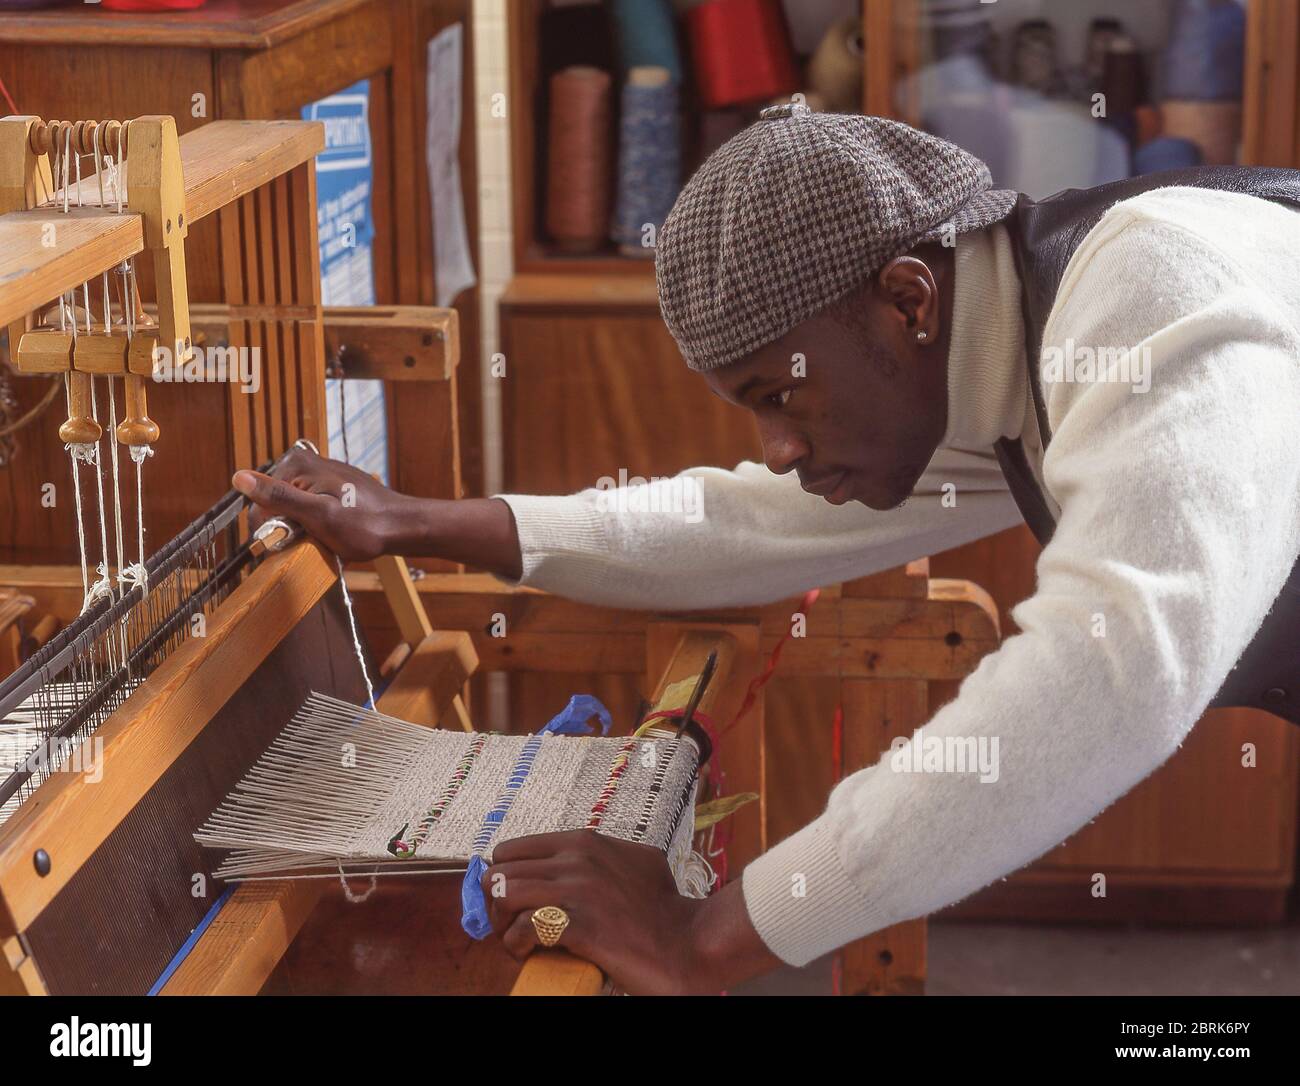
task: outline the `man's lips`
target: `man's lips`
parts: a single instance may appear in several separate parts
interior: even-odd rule
[[[801,482],[802,488],[807,492],[818,496],[829,497],[836,491],[847,476],[847,471],[842,471],[826,476],[819,480],[811,482]]]

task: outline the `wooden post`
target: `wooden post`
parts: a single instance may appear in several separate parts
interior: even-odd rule
[[[874,764],[896,736],[909,736],[928,718],[928,686],[925,680],[876,680],[853,678],[840,683],[843,712],[843,772],[846,776]],[[844,947],[836,956],[836,995],[924,994],[926,961],[926,920],[922,918],[884,929]],[[880,596],[925,599],[929,594],[928,561],[923,559],[903,567],[843,585],[844,597]]]
[[[841,694],[844,713],[843,764],[845,776],[874,764],[896,736],[908,736],[928,718],[927,682],[920,680],[883,681],[852,679],[841,682]],[[838,954],[838,994],[853,995],[924,994],[926,963],[926,920],[921,918],[884,929],[844,947]]]
[[[35,207],[52,189],[52,178],[48,157],[34,153],[30,143],[31,127],[40,119],[33,116],[16,116],[0,119],[0,214]],[[17,364],[19,344],[30,323],[29,316],[25,315],[14,319],[8,326],[10,357]]]
[[[11,995],[47,995],[47,991],[34,961],[28,954],[17,936],[0,939],[0,996]]]
[[[157,294],[160,342],[169,350],[172,365],[184,364],[191,344],[184,245],[189,228],[186,212],[185,182],[175,121],[171,116],[142,116],[127,123],[126,130],[130,182],[128,190],[130,211],[141,214],[145,247],[152,252]]]
[[[721,739],[718,758],[725,776],[726,795],[755,792],[761,800],[738,810],[730,819],[727,864],[729,877],[738,877],[744,867],[768,848],[767,790],[765,755],[765,703],[761,690],[747,715]],[[647,674],[666,674],[669,667],[690,667],[678,659],[686,629],[701,653],[700,666],[707,657],[709,638],[724,633],[735,644],[730,682],[715,676],[710,688],[712,707],[706,710],[719,730],[726,730],[741,706],[750,681],[759,674],[762,662],[758,622],[709,626],[671,622],[651,622],[646,629]]]

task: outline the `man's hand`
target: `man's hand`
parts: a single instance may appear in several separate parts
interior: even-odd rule
[[[704,901],[680,896],[664,854],[654,847],[617,840],[585,829],[513,839],[498,845],[482,883],[493,927],[511,954],[522,960],[540,944],[530,918],[535,910],[548,905],[561,907],[570,918],[558,945],[597,965],[619,988],[634,994],[711,994],[779,965],[750,925],[738,881]]]
[[[274,477],[250,470],[236,471],[232,485],[257,505],[250,515],[250,527],[254,530],[270,517],[281,516],[291,519],[345,560],[370,560],[387,552],[395,535],[405,497],[383,486],[367,473],[339,461],[325,459],[307,449],[295,448],[284,458]]]
[[[500,499],[435,500],[404,495],[387,488],[363,471],[339,461],[325,459],[307,449],[295,448],[280,463],[274,477],[250,470],[236,471],[231,484],[256,505],[249,519],[254,531],[270,516],[282,516],[294,521],[345,560],[366,561],[390,552],[411,557],[435,557],[474,566],[516,580],[522,575],[522,554],[510,505]]]

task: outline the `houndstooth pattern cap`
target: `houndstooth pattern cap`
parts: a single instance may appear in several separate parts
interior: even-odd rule
[[[680,193],[660,232],[656,254],[656,276],[662,316],[691,369],[705,371],[724,366],[775,340],[857,286],[887,262],[922,243],[981,229],[1006,217],[1018,197],[1012,190],[993,190],[989,170],[981,160],[952,144],[897,121],[869,116],[815,112],[800,104],[763,109],[758,121],[728,141],[703,163]]]

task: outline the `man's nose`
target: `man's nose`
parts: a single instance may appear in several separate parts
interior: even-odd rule
[[[794,469],[797,465],[808,453],[807,444],[786,428],[759,422],[759,432],[764,462],[768,469],[776,474],[784,474]]]

